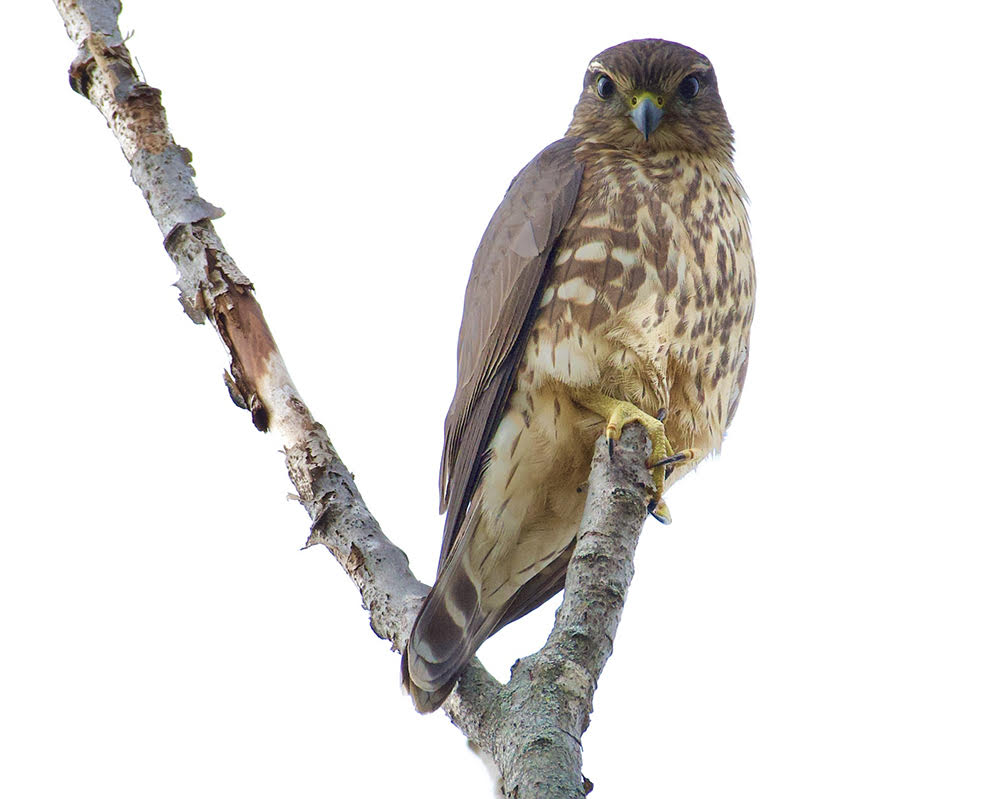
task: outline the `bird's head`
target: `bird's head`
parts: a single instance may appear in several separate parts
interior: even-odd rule
[[[646,39],[626,42],[607,49],[592,59],[586,71],[583,89],[567,134],[639,152],[671,151],[693,152],[731,158],[733,146],[732,131],[719,94],[713,66],[705,56],[681,44],[655,39]]]

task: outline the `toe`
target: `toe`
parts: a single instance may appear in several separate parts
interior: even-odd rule
[[[653,516],[656,520],[665,525],[669,525],[672,521],[670,512],[664,500],[661,498],[657,501],[653,500],[649,505],[649,514]]]

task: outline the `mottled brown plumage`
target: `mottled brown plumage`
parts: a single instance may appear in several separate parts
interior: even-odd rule
[[[668,474],[667,486],[691,469],[699,457],[718,448],[735,411],[745,375],[754,295],[754,275],[744,194],[732,165],[732,135],[709,60],[686,46],[658,40],[640,40],[609,48],[591,61],[567,136],[548,147],[517,176],[490,222],[473,262],[459,339],[457,388],[446,422],[441,474],[441,508],[448,513],[437,581],[419,614],[403,658],[403,677],[419,711],[430,711],[440,705],[481,642],[503,625],[532,610],[560,590],[582,512],[593,444],[611,416],[623,409],[640,413],[651,433],[662,408],[667,441],[689,455]]]

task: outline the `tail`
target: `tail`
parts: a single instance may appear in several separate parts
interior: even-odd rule
[[[478,586],[469,574],[462,557],[458,556],[449,560],[420,610],[402,657],[402,680],[419,712],[428,713],[438,708],[450,693],[461,674],[481,644],[494,632],[503,615],[504,607],[486,612],[481,606]]]
[[[492,613],[482,612],[476,585],[463,565],[447,566],[423,604],[402,657],[402,683],[411,695],[416,709],[422,713],[433,712],[443,703],[480,645],[490,636],[504,626],[537,608],[563,589],[567,565],[575,547],[575,538],[567,548],[517,591],[512,599]]]

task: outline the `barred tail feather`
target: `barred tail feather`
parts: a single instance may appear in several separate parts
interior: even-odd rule
[[[451,558],[421,608],[402,658],[402,682],[411,695],[418,711],[425,713],[433,711],[443,703],[460,675],[479,647],[497,627],[506,606],[487,611],[481,607],[478,589],[460,556]]]

